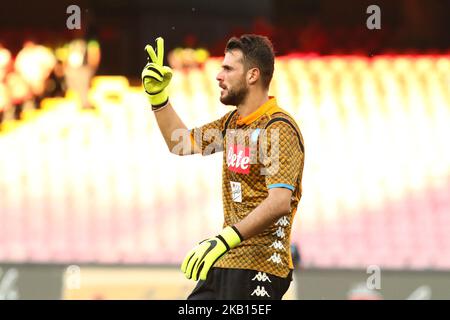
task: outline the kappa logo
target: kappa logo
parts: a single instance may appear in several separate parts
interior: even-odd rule
[[[290,225],[289,221],[285,215],[284,217],[280,218],[276,223],[275,225],[277,226],[281,226],[285,227]]]
[[[282,262],[281,255],[277,253],[273,253],[271,257],[267,260],[277,264],[282,264]]]
[[[269,281],[267,282],[271,283],[271,281],[270,279],[265,272],[258,272],[254,278],[251,280],[254,281],[264,282]]]
[[[238,173],[245,174],[249,174],[250,170],[250,147],[245,147],[238,145],[230,145],[227,154],[227,160],[226,162],[229,170]]]
[[[283,228],[279,227],[273,234],[282,239],[285,237],[285,233]]]
[[[266,290],[265,290],[264,286],[257,286],[257,287],[253,292],[251,295],[252,296],[256,295],[257,296],[262,297],[266,297],[264,296],[270,297],[270,296]]]
[[[277,250],[285,250],[285,248],[282,243],[281,241],[277,240],[276,241],[272,243],[269,247],[274,248]]]

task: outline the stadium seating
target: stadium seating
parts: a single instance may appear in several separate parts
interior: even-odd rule
[[[279,57],[271,90],[283,107],[296,117],[304,135],[306,151],[302,198],[295,222],[292,241],[299,246],[304,266],[354,268],[376,264],[387,268],[450,269],[450,150],[447,145],[450,131],[450,57],[435,55],[380,56],[371,59],[359,56],[294,56]],[[221,155],[178,157],[168,152],[140,88],[130,87],[125,77],[96,77],[90,95],[97,107],[97,112],[80,111],[71,92],[64,98],[45,99],[38,116],[27,118],[20,125],[0,134],[0,262],[134,263],[155,264],[178,263],[193,244],[218,231],[222,223],[221,192]],[[209,59],[203,68],[176,72],[171,87],[171,100],[189,128],[218,118],[230,109],[218,101],[219,90],[215,82],[215,76],[220,67],[220,59]]]

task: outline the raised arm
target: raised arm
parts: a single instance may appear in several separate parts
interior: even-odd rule
[[[163,66],[164,50],[164,39],[160,37],[156,39],[157,49],[156,53],[151,45],[146,45],[145,50],[148,56],[148,62],[142,72],[142,81],[145,92],[154,112],[160,130],[170,152],[179,155],[187,155],[202,152],[191,140],[189,131],[186,126],[175,111],[169,101],[168,94],[168,86],[172,77],[172,70],[167,66]]]
[[[159,128],[170,152],[177,155],[188,155],[198,153],[202,153],[200,149],[191,139],[190,131],[183,122],[169,102],[167,102],[167,105],[160,109],[154,112]]]

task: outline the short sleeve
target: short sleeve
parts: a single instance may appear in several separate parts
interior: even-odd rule
[[[297,182],[302,173],[304,158],[303,142],[300,134],[290,124],[280,121],[272,124],[265,131],[265,137],[262,142],[263,162],[263,173],[266,177],[266,185],[268,189],[275,188],[286,188],[294,191],[298,186]]]
[[[222,132],[224,128],[225,123],[230,116],[232,112],[229,112],[219,119],[199,127],[194,128],[190,130],[191,143],[196,146],[200,147],[202,155],[209,155],[214,153],[223,151],[223,137]]]

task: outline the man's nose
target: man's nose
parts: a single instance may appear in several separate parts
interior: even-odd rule
[[[216,80],[220,82],[223,81],[223,77],[222,72],[219,72],[216,77]]]

